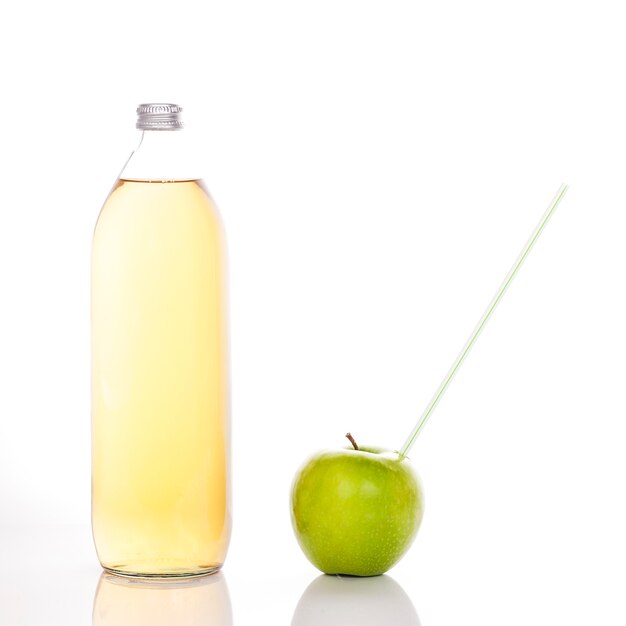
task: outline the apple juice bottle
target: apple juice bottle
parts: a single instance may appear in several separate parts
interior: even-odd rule
[[[224,242],[219,214],[204,184],[195,171],[184,149],[180,106],[170,104],[145,104],[138,107],[139,148],[130,157],[102,208],[95,229],[92,252],[92,530],[99,560],[106,570],[123,575],[148,577],[191,576],[217,572],[224,562],[230,536],[228,379],[224,283]]]

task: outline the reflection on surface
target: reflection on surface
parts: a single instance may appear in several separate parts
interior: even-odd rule
[[[112,575],[104,572],[100,578],[94,601],[93,614],[93,626],[196,626],[200,624],[210,624],[214,626],[233,626],[232,611],[227,586],[222,573],[195,579],[166,580],[130,579]]]
[[[409,597],[398,583],[388,575],[365,578],[345,577],[322,575],[315,579],[304,592],[296,608],[292,621],[292,626],[345,626],[351,624],[362,626],[379,626],[389,624],[396,626],[420,626],[418,615]]]

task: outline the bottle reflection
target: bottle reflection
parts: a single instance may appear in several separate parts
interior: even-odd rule
[[[101,576],[95,595],[93,611],[93,626],[197,626],[201,624],[210,624],[214,626],[233,626],[231,605],[227,586],[222,573],[195,579],[166,580],[134,579],[119,577],[104,572]]]
[[[364,578],[321,575],[308,586],[297,605],[292,621],[292,626],[345,626],[349,624],[357,624],[361,626],[379,626],[389,624],[396,626],[420,626],[418,615],[409,597],[398,583],[388,575]]]

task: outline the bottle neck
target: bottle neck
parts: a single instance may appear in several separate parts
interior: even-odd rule
[[[193,161],[187,137],[183,130],[140,130],[138,145],[131,155],[119,176],[120,179],[162,182],[181,180],[195,180],[201,178]]]

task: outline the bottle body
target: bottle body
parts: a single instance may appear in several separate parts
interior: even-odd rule
[[[217,571],[223,564],[230,536],[229,455],[229,412],[224,280],[224,242],[220,219],[212,200],[200,180],[151,181],[119,179],[100,213],[94,236],[92,256],[92,528],[98,556],[104,568],[119,574],[149,576],[191,576]]]

